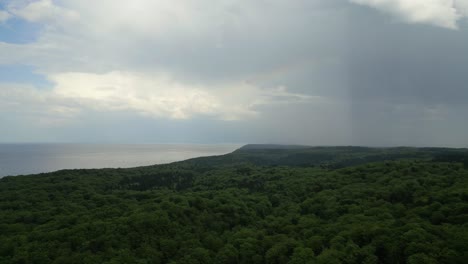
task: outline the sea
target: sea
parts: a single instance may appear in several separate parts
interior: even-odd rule
[[[230,153],[242,145],[236,144],[65,144],[61,143],[31,144],[0,144],[0,177],[43,173],[66,169],[116,168],[126,168],[168,163],[197,157],[219,155]]]

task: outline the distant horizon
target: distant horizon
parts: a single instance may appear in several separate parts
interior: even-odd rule
[[[113,168],[129,168],[165,164],[194,158],[229,154],[239,150],[254,153],[270,153],[267,151],[280,149],[294,153],[329,151],[332,153],[337,152],[347,153],[351,150],[359,152],[368,150],[372,152],[377,151],[404,151],[431,151],[435,149],[460,150],[467,150],[467,148],[393,146],[389,147],[349,146],[321,146],[278,144],[151,144],[100,144],[90,143],[86,144],[78,143],[36,143],[4,144],[0,143],[0,178],[6,176],[26,175],[49,172],[66,169],[90,169]],[[272,156],[279,152],[273,151]]]
[[[444,148],[463,149],[467,149],[468,145],[466,146],[445,146],[441,145],[437,146],[433,145],[420,145],[422,146],[410,145],[349,145],[345,144],[341,145],[321,145],[294,143],[247,143],[225,142],[215,143],[193,142],[165,142],[161,143],[155,142],[107,142],[104,141],[100,142],[0,142],[0,145],[17,144],[19,145],[24,144],[69,144],[110,145],[228,145],[237,146],[241,147],[249,145],[269,145],[286,146],[309,147],[354,147],[377,148]]]
[[[65,169],[88,169],[111,168],[125,168],[156,165],[169,163],[197,157],[219,155],[230,153],[240,147],[240,145],[232,144],[121,144],[94,144],[66,143],[53,143],[31,144],[27,143],[25,144],[0,144],[0,177],[50,172]]]
[[[40,142],[41,141],[36,142],[32,141],[30,142],[24,141],[26,142],[0,142],[0,144],[114,144],[143,145],[147,144],[158,145],[178,145],[182,144],[193,145],[236,145],[249,144],[247,143],[228,143],[230,142],[224,143],[209,143],[187,142],[165,142],[161,143],[155,142],[108,142],[104,141],[96,142],[89,141],[85,142],[59,141],[55,141],[57,142],[52,141],[46,142],[48,141]]]

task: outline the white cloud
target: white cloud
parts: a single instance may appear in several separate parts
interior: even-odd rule
[[[3,22],[7,21],[11,16],[8,12],[1,10],[0,11],[0,23]]]
[[[28,2],[24,3],[23,1],[14,1],[9,4],[8,8],[11,13],[16,16],[31,22],[55,21],[58,23],[62,23],[66,20],[73,20],[78,18],[78,13],[74,11],[63,8],[56,5],[50,0],[40,0],[38,1]]]
[[[103,74],[79,73],[61,73],[50,76],[50,80],[55,83],[54,93],[64,98],[76,99],[86,106],[103,110],[130,110],[156,117],[168,117],[178,119],[183,119],[198,114],[215,115],[220,107],[219,103],[216,98],[199,87],[191,87],[172,80],[167,76],[145,76],[140,74],[116,71]]]
[[[201,85],[187,84],[176,80],[167,74],[155,73],[150,75],[132,72],[123,72],[116,71],[103,74],[83,73],[75,72],[51,74],[48,79],[55,84],[52,89],[39,90],[32,87],[21,87],[3,84],[1,88],[0,99],[2,111],[29,111],[29,113],[47,113],[64,118],[71,118],[79,114],[80,110],[89,109],[101,111],[131,111],[139,114],[156,118],[185,119],[200,115],[208,116],[225,120],[234,120],[252,118],[258,116],[257,106],[268,104],[309,102],[317,98],[288,92],[286,88],[264,89],[245,83],[220,84],[210,87]]]
[[[457,22],[464,17],[468,16],[468,0],[349,0],[353,3],[369,6],[376,9],[398,17],[404,21],[410,23],[428,24],[451,29],[457,29],[458,27]]]

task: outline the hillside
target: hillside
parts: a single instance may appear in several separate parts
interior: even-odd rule
[[[0,183],[0,263],[293,263],[465,263],[468,254],[468,149],[422,148],[311,147],[305,146],[247,145],[227,155],[198,158],[170,164],[127,169],[67,170],[44,174],[1,178]]]

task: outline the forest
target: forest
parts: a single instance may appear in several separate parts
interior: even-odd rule
[[[247,145],[227,155],[198,158],[169,164],[123,169],[65,170],[42,174],[0,178],[0,263],[169,263],[173,264],[224,263],[269,263],[274,264],[337,263],[396,263],[421,264],[444,263],[466,263],[468,256],[468,149],[424,148],[308,147],[301,146]]]

